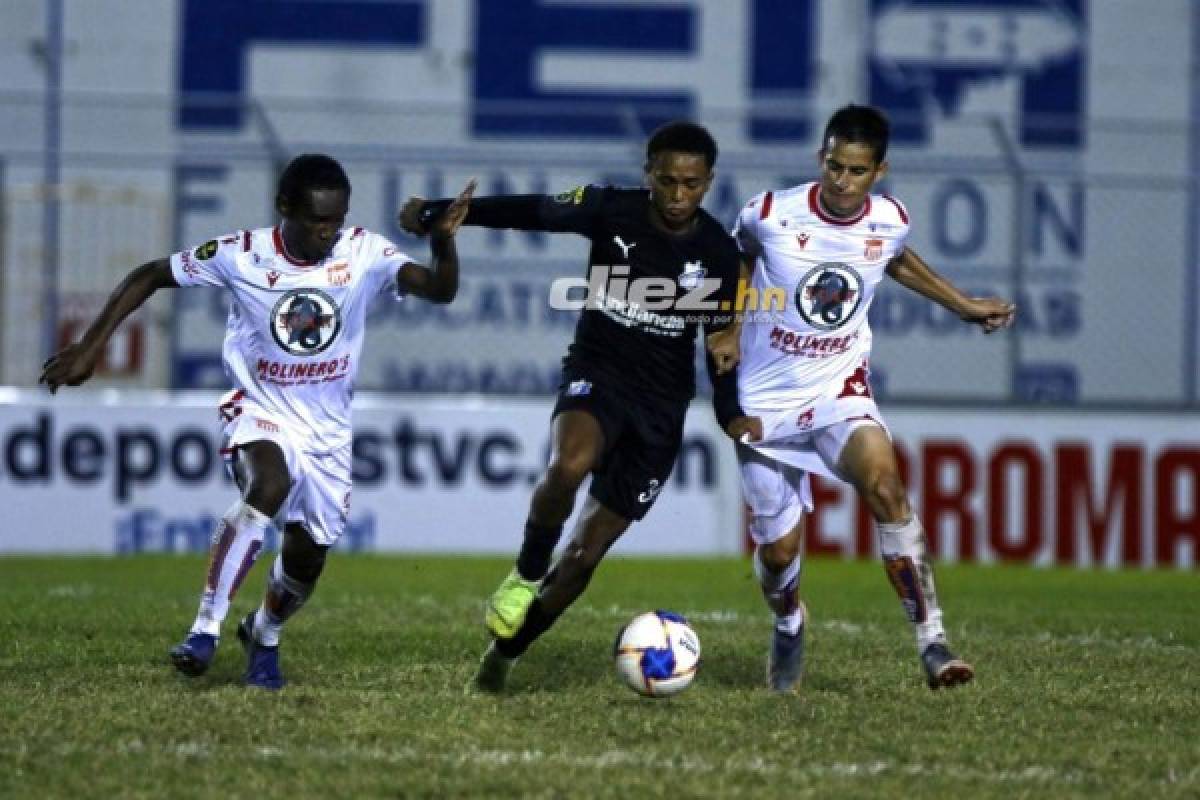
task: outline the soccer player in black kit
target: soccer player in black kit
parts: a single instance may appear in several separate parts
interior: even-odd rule
[[[603,556],[632,523],[644,517],[669,478],[681,445],[685,413],[695,391],[694,350],[697,327],[704,327],[710,374],[726,373],[737,360],[736,339],[729,329],[739,276],[739,250],[721,225],[699,206],[712,182],[718,146],[703,126],[677,121],[657,129],[647,142],[645,172],[648,190],[585,186],[555,196],[521,195],[472,198],[464,225],[580,234],[589,238],[588,283],[601,268],[633,284],[652,277],[667,296],[680,299],[708,280],[707,306],[701,312],[682,303],[657,304],[652,312],[615,287],[588,298],[567,353],[553,418],[550,462],[533,493],[516,566],[488,601],[484,621],[493,638],[481,662],[473,686],[488,693],[502,691],[513,662],[581,595]],[[449,202],[411,198],[401,212],[401,226],[420,234]],[[550,570],[550,561],[583,480],[591,473],[594,480],[573,537]]]

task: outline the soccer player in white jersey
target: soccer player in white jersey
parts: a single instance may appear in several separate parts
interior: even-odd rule
[[[736,371],[736,398],[717,403],[722,425],[736,442],[745,500],[750,510],[755,572],[776,619],[768,657],[768,685],[779,692],[796,688],[802,674],[806,609],[799,596],[804,511],[812,509],[809,472],[840,478],[853,485],[874,516],[885,569],[913,626],[928,685],[934,689],[966,683],[974,669],[949,651],[923,529],[908,500],[889,434],[870,392],[868,361],[872,335],[866,317],[878,284],[886,275],[989,332],[1011,325],[1015,307],[1002,299],[968,297],[936,273],[905,243],[910,227],[907,211],[897,199],[870,191],[887,172],[888,120],[875,108],[851,105],[836,111],[827,122],[819,153],[820,179],[811,183],[757,195],[740,212],[734,232],[748,261],[753,260],[751,284],[761,300],[782,289],[789,300],[782,312],[746,311],[740,336],[741,361]]]
[[[238,587],[259,554],[268,526],[275,522],[283,532],[281,550],[270,569],[263,604],[244,618],[236,631],[248,655],[245,684],[275,690],[285,685],[277,654],[281,627],[313,593],[328,551],[344,530],[351,498],[351,398],[362,347],[367,306],[378,297],[414,295],[436,303],[449,303],[457,293],[459,265],[454,236],[465,217],[473,181],[431,226],[431,267],[418,264],[381,236],[358,227],[343,228],[352,187],[340,163],[324,154],[305,154],[292,159],[279,178],[275,204],[282,221],[276,226],[237,232],[138,266],[123,280],[79,342],[70,345],[46,361],[41,379],[51,392],[87,381],[117,325],[160,288],[206,286],[227,288],[232,295],[222,359],[234,388],[219,404],[224,440],[222,453],[241,490],[241,497],[225,512],[214,535],[207,575],[197,615],[184,641],[169,651],[174,667],[190,677],[204,674],[215,655],[222,625]]]

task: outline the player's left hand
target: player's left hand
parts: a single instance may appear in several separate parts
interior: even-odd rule
[[[740,362],[740,326],[733,324],[722,330],[707,334],[705,338],[706,348],[712,356],[716,365],[718,375],[724,374],[735,367]]]
[[[82,343],[75,343],[67,346],[46,360],[39,381],[47,386],[52,395],[61,385],[78,386],[91,377],[99,359],[99,351]]]
[[[741,416],[733,419],[727,424],[725,431],[728,436],[736,442],[743,443],[761,441],[763,434],[763,428],[761,418],[752,416]]]
[[[454,200],[432,225],[431,234],[437,238],[448,238],[455,235],[468,214],[470,200],[477,186],[477,180],[472,178]]]
[[[426,201],[424,197],[412,196],[405,203],[398,216],[398,223],[403,230],[412,235],[423,236],[429,232],[421,225],[420,217]]]
[[[965,321],[980,325],[987,334],[1011,326],[1015,318],[1016,310],[1015,304],[995,297],[991,298],[971,298],[959,316]]]

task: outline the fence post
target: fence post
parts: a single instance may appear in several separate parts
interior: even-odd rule
[[[1010,291],[1012,301],[1016,303],[1025,285],[1026,215],[1026,173],[1016,143],[1010,135],[1000,117],[990,117],[988,123],[1000,149],[1013,183],[1012,210],[1011,216],[1013,227],[1011,237],[1012,257]],[[1010,377],[1009,401],[1015,403],[1021,400],[1018,394],[1018,376],[1022,359],[1021,327],[1015,323],[1007,336]]]

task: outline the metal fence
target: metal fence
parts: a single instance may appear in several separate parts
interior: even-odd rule
[[[1197,408],[1196,176],[1189,171],[1190,133],[1186,126],[1150,126],[1132,121],[1096,121],[1087,129],[1087,150],[1023,150],[1012,119],[978,117],[957,120],[944,142],[893,151],[886,189],[905,200],[915,222],[910,244],[960,287],[1015,298],[1022,309],[1015,330],[987,338],[895,285],[881,292],[873,309],[876,390],[891,403],[970,405],[1065,405],[1082,408]],[[351,220],[394,238],[417,257],[426,251],[394,226],[393,212],[408,194],[447,195],[470,175],[482,178],[481,193],[556,191],[584,182],[639,183],[644,126],[656,115],[630,110],[626,135],[591,142],[478,137],[462,145],[463,109],[358,105],[332,108],[285,102],[244,106],[246,125],[235,135],[180,134],[172,128],[179,101],[155,97],[83,95],[61,97],[61,134],[50,148],[41,95],[0,94],[0,310],[0,384],[32,386],[45,355],[77,333],[117,281],[136,263],[238,228],[273,224],[270,193],[279,167],[291,153],[320,148],[344,161],[355,185]],[[559,274],[581,275],[585,251],[579,242],[516,233],[472,232],[461,239],[467,275],[461,297],[450,310],[382,309],[373,322],[359,385],[367,390],[538,393],[550,391],[572,320],[545,310],[546,281]],[[225,306],[216,293],[179,292],[170,301],[154,300],[111,347],[101,385],[190,388],[220,385],[219,348]],[[813,177],[815,141],[751,147],[744,140],[747,112],[713,112],[703,119],[723,144],[717,179],[706,206],[726,224],[755,193]],[[521,108],[472,109],[471,114],[519,114]],[[759,108],[753,119],[787,110]]]

